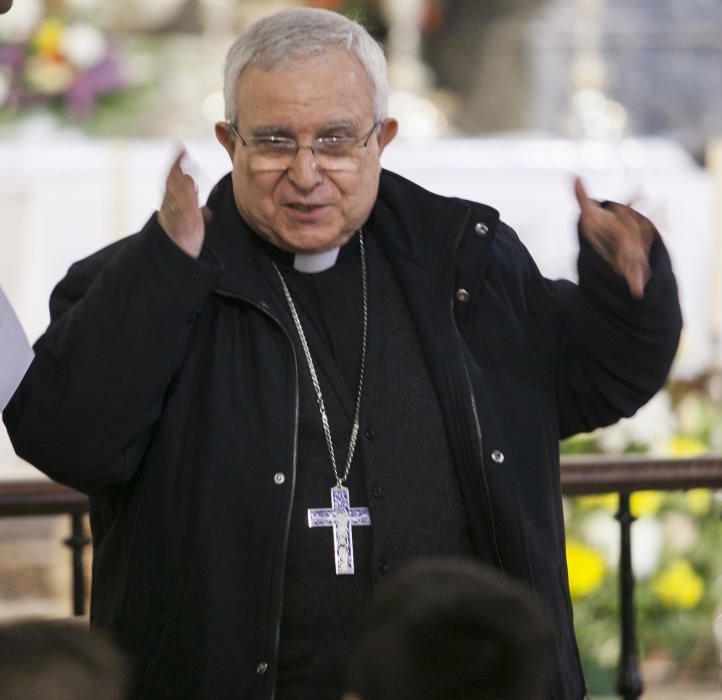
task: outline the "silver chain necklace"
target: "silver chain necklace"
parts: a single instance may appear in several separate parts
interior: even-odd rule
[[[339,474],[336,459],[328,418],[319,381],[303,328],[291,295],[284,278],[278,267],[273,263],[280,280],[298,336],[304,352],[315,393],[319,409],[327,447],[336,484],[340,487],[347,479],[349,474],[359,432],[361,399],[365,374],[368,318],[368,296],[366,259],[363,233],[359,231],[359,244],[361,255],[362,281],[362,310],[363,316],[361,354],[359,382],[356,397],[353,424],[345,467],[342,475]]]
[[[344,486],[350,471],[359,431],[361,400],[365,374],[368,321],[368,288],[366,259],[363,232],[359,230],[359,244],[361,256],[362,280],[362,310],[363,316],[360,370],[353,423],[344,472],[339,475],[329,422],[318,377],[303,328],[290,292],[282,274],[274,261],[273,266],[277,273],[305,356],[315,393],[332,469],[336,484],[331,489],[332,508],[328,509],[308,509],[308,527],[333,527],[336,575],[354,574],[354,565],[352,531],[352,526],[369,526],[371,522],[368,508],[351,508],[348,488]]]

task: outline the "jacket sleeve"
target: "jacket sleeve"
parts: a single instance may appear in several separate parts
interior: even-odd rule
[[[651,276],[642,299],[637,300],[629,293],[626,281],[603,260],[580,234],[580,250],[578,262],[579,285],[563,281],[551,283],[552,294],[560,316],[557,377],[560,436],[564,437],[613,423],[620,418],[630,416],[662,387],[667,378],[678,345],[682,324],[677,288],[668,253],[658,235],[650,249]]]
[[[51,325],[35,345],[35,359],[2,416],[17,454],[56,480],[83,491],[97,490],[131,479],[143,455],[153,426],[160,414],[166,390],[182,362],[194,321],[212,290],[221,267],[204,252],[197,261],[184,254],[165,234],[154,215],[141,232],[72,266],[50,297]]]

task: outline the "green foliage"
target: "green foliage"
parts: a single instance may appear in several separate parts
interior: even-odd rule
[[[680,675],[702,679],[717,679],[720,667],[720,642],[715,635],[714,624],[722,609],[722,497],[704,489],[694,489],[688,492],[644,492],[632,495],[632,510],[638,520],[632,525],[632,553],[638,575],[635,589],[637,633],[642,670],[651,669],[648,660],[655,659],[657,672],[666,681]],[[586,572],[573,570],[595,555],[604,557],[608,567],[592,589],[577,586],[576,591],[590,590],[574,599],[575,626],[588,683],[593,694],[612,694],[620,648],[618,556],[619,527],[614,518],[617,500],[610,495],[572,498],[565,501],[567,540],[573,544],[567,555],[571,584]],[[699,384],[668,387],[670,410],[674,413],[676,430],[665,443],[669,457],[693,456],[708,449],[712,423],[717,419],[714,406]],[[600,431],[590,435],[578,436],[562,444],[563,454],[600,453],[604,448],[604,439]],[[625,442],[614,442],[620,452],[660,450],[660,438],[647,440],[644,433],[625,426]]]

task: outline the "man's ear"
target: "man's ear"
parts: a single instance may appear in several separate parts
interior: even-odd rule
[[[217,122],[215,125],[215,134],[217,139],[227,152],[232,162],[234,157],[235,147],[235,141],[230,126],[227,122]]]
[[[398,131],[398,123],[396,119],[388,118],[382,122],[378,132],[379,154],[380,155],[388,144],[394,139]]]

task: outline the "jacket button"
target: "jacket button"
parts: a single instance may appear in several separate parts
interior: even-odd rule
[[[505,458],[504,453],[498,450],[494,450],[491,454],[491,458],[495,463],[500,464],[504,462]]]
[[[285,475],[280,472],[275,474],[273,478],[276,485],[282,485],[285,481]]]
[[[377,499],[378,500],[380,500],[384,498],[384,493],[382,488],[378,485],[374,485],[371,490],[373,497]]]
[[[379,572],[383,575],[387,574],[389,570],[389,566],[388,562],[384,559],[381,559],[378,564],[378,568]]]
[[[464,303],[468,301],[470,297],[470,295],[468,291],[462,288],[461,288],[456,291],[456,299],[460,302]]]
[[[257,666],[256,671],[257,675],[263,675],[267,672],[268,668],[268,663],[266,662],[260,662]]]
[[[475,224],[475,231],[478,235],[483,236],[487,235],[488,231],[488,226],[482,222],[479,222]]]

